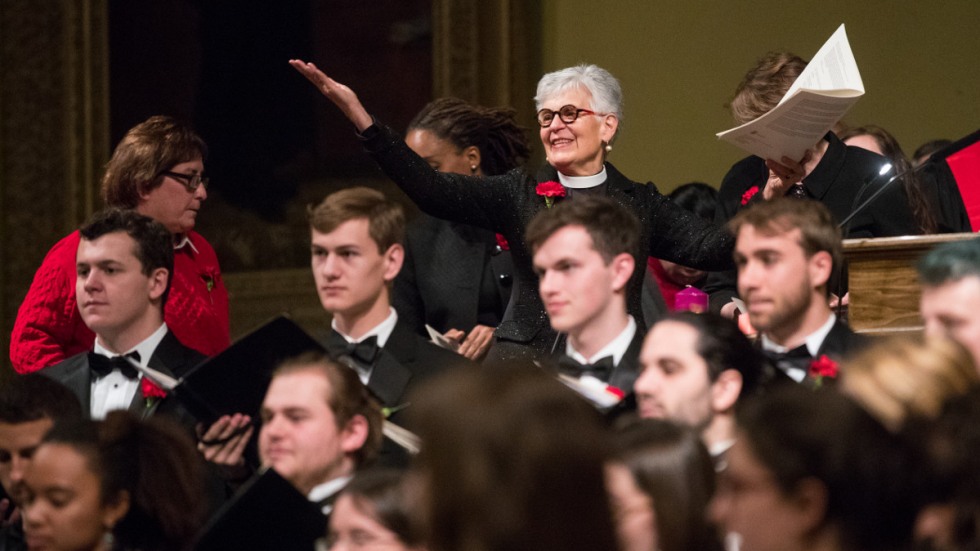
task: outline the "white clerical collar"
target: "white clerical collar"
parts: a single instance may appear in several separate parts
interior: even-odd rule
[[[143,368],[148,366],[149,360],[168,331],[167,323],[162,323],[160,327],[153,333],[134,347],[120,354],[110,351],[101,344],[97,336],[94,347],[94,352],[108,357],[112,357],[129,354],[135,351],[139,354],[140,360],[139,362]]]
[[[566,188],[579,189],[589,189],[603,184],[607,178],[607,173],[604,165],[602,169],[598,174],[590,176],[568,176],[558,172],[559,182]]]
[[[394,308],[389,307],[389,316],[383,321],[357,339],[354,339],[343,332],[339,329],[335,318],[331,321],[332,329],[342,336],[346,340],[350,343],[357,343],[373,336],[377,336],[377,344],[379,348],[383,348],[394,329],[398,321],[397,313]]]
[[[350,481],[354,475],[349,475],[336,478],[314,487],[307,496],[308,500],[314,503],[319,502],[341,491]],[[333,507],[331,503],[322,507],[322,514],[330,514]]]
[[[179,241],[176,242],[174,246],[174,250],[180,250],[185,246],[189,246],[194,253],[198,253],[198,251],[189,237],[188,234],[180,234]]]
[[[571,339],[566,340],[566,355],[582,364],[591,364],[608,356],[613,356],[613,365],[618,365],[632,341],[637,329],[637,324],[632,316],[628,316],[628,322],[625,328],[616,338],[611,341],[590,358],[586,358],[574,349],[571,343]]]
[[[811,357],[816,357],[825,339],[833,327],[836,321],[835,315],[831,312],[825,324],[805,338],[805,344],[808,352]],[[781,353],[787,352],[789,348],[771,341],[764,333],[761,338],[761,343],[763,350]]]

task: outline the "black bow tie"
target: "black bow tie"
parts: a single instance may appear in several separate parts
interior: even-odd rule
[[[612,355],[601,358],[595,362],[590,364],[583,364],[568,355],[562,355],[558,360],[559,367],[568,372],[576,376],[590,375],[607,383],[614,367]]]
[[[380,349],[377,344],[377,337],[373,336],[356,343],[351,343],[338,333],[334,331],[329,338],[327,346],[329,353],[336,358],[349,357],[362,366],[369,367],[373,365]]]
[[[805,344],[784,352],[777,352],[769,350],[764,350],[765,356],[779,368],[785,372],[787,372],[792,369],[801,370],[805,373],[808,371],[812,358]]]
[[[137,379],[139,375],[138,370],[125,358],[131,358],[137,362],[140,362],[140,355],[135,351],[128,354],[119,356],[109,357],[93,352],[88,353],[88,358],[90,369],[99,378],[104,377],[115,370],[119,370],[127,379]]]

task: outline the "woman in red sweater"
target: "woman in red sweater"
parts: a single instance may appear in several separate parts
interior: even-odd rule
[[[181,343],[207,355],[213,355],[230,345],[228,298],[214,250],[207,241],[193,230],[199,209],[207,197],[207,179],[202,176],[208,146],[187,124],[166,116],[154,116],[132,128],[117,146],[107,166],[102,182],[102,196],[107,207],[133,209],[164,224],[174,236],[175,262],[169,297],[165,309],[165,322]],[[48,253],[36,274],[26,297],[19,310],[11,338],[10,355],[14,369],[20,373],[32,372],[57,363],[70,356],[92,349],[95,335],[84,325],[77,308],[75,293],[75,258],[80,236],[77,231],[60,240]]]

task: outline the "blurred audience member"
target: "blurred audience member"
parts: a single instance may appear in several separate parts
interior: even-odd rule
[[[109,414],[103,422],[78,421],[55,425],[35,451],[33,459],[24,477],[24,526],[29,549],[125,550],[166,551],[190,549],[193,538],[203,522],[205,503],[203,498],[201,462],[191,440],[175,425],[161,419],[139,421],[128,412],[116,411]]]
[[[707,507],[715,488],[715,471],[712,459],[696,431],[663,420],[642,420],[624,427],[613,436],[614,458],[607,468],[610,493],[622,551],[721,551],[722,545],[717,530],[707,522]]]
[[[931,335],[947,335],[957,340],[971,352],[975,365],[980,365],[980,239],[971,239],[937,246],[922,257],[918,265],[919,278],[922,288],[920,311],[925,324],[925,333]]]
[[[728,467],[720,474],[719,487],[710,507],[712,519],[741,538],[741,548],[747,551],[892,551],[909,548],[913,523],[923,500],[921,487],[913,482],[921,473],[915,451],[901,438],[891,433],[852,401],[830,389],[811,390],[795,385],[785,385],[740,407],[737,417],[737,440],[728,454]]]
[[[910,417],[936,418],[945,402],[952,397],[962,395],[980,382],[971,354],[957,342],[941,337],[927,338],[906,336],[876,342],[846,362],[842,370],[841,391],[853,398],[893,432],[899,430]]]
[[[406,501],[404,477],[401,472],[385,470],[375,471],[368,470],[355,476],[342,492],[335,503],[334,512],[330,517],[327,540],[328,548],[337,550],[358,549],[369,551],[408,551],[425,549],[409,516],[410,507]]]
[[[418,479],[417,503],[428,546],[432,551],[453,551],[471,549],[521,551],[610,551],[618,549],[604,478],[604,467],[609,453],[601,417],[590,404],[532,365],[508,365],[487,369],[450,371],[421,391],[409,412],[424,443],[415,468]]]
[[[737,402],[755,393],[764,373],[765,359],[732,321],[710,313],[677,312],[654,325],[646,336],[640,358],[642,371],[634,386],[640,416],[644,418],[661,418],[691,427],[699,433],[713,456],[720,458],[734,442],[734,413]]]

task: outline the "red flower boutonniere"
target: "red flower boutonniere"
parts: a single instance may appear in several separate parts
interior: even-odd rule
[[[820,357],[811,361],[808,371],[808,375],[813,379],[815,387],[820,387],[824,378],[836,379],[838,372],[838,363],[826,355],[821,355]]]
[[[555,198],[564,197],[566,196],[566,190],[559,182],[553,181],[545,181],[536,185],[536,194],[545,198],[546,207],[550,209],[553,206]]]
[[[142,395],[146,402],[146,407],[148,408],[152,407],[156,400],[161,399],[166,397],[166,392],[148,378],[144,376],[141,378],[140,383]]]
[[[745,191],[742,196],[741,201],[741,205],[743,206],[747,205],[750,200],[760,191],[759,186],[753,186]]]
[[[509,244],[504,236],[500,233],[496,233],[496,242],[499,248],[503,251],[507,251],[510,249]]]

